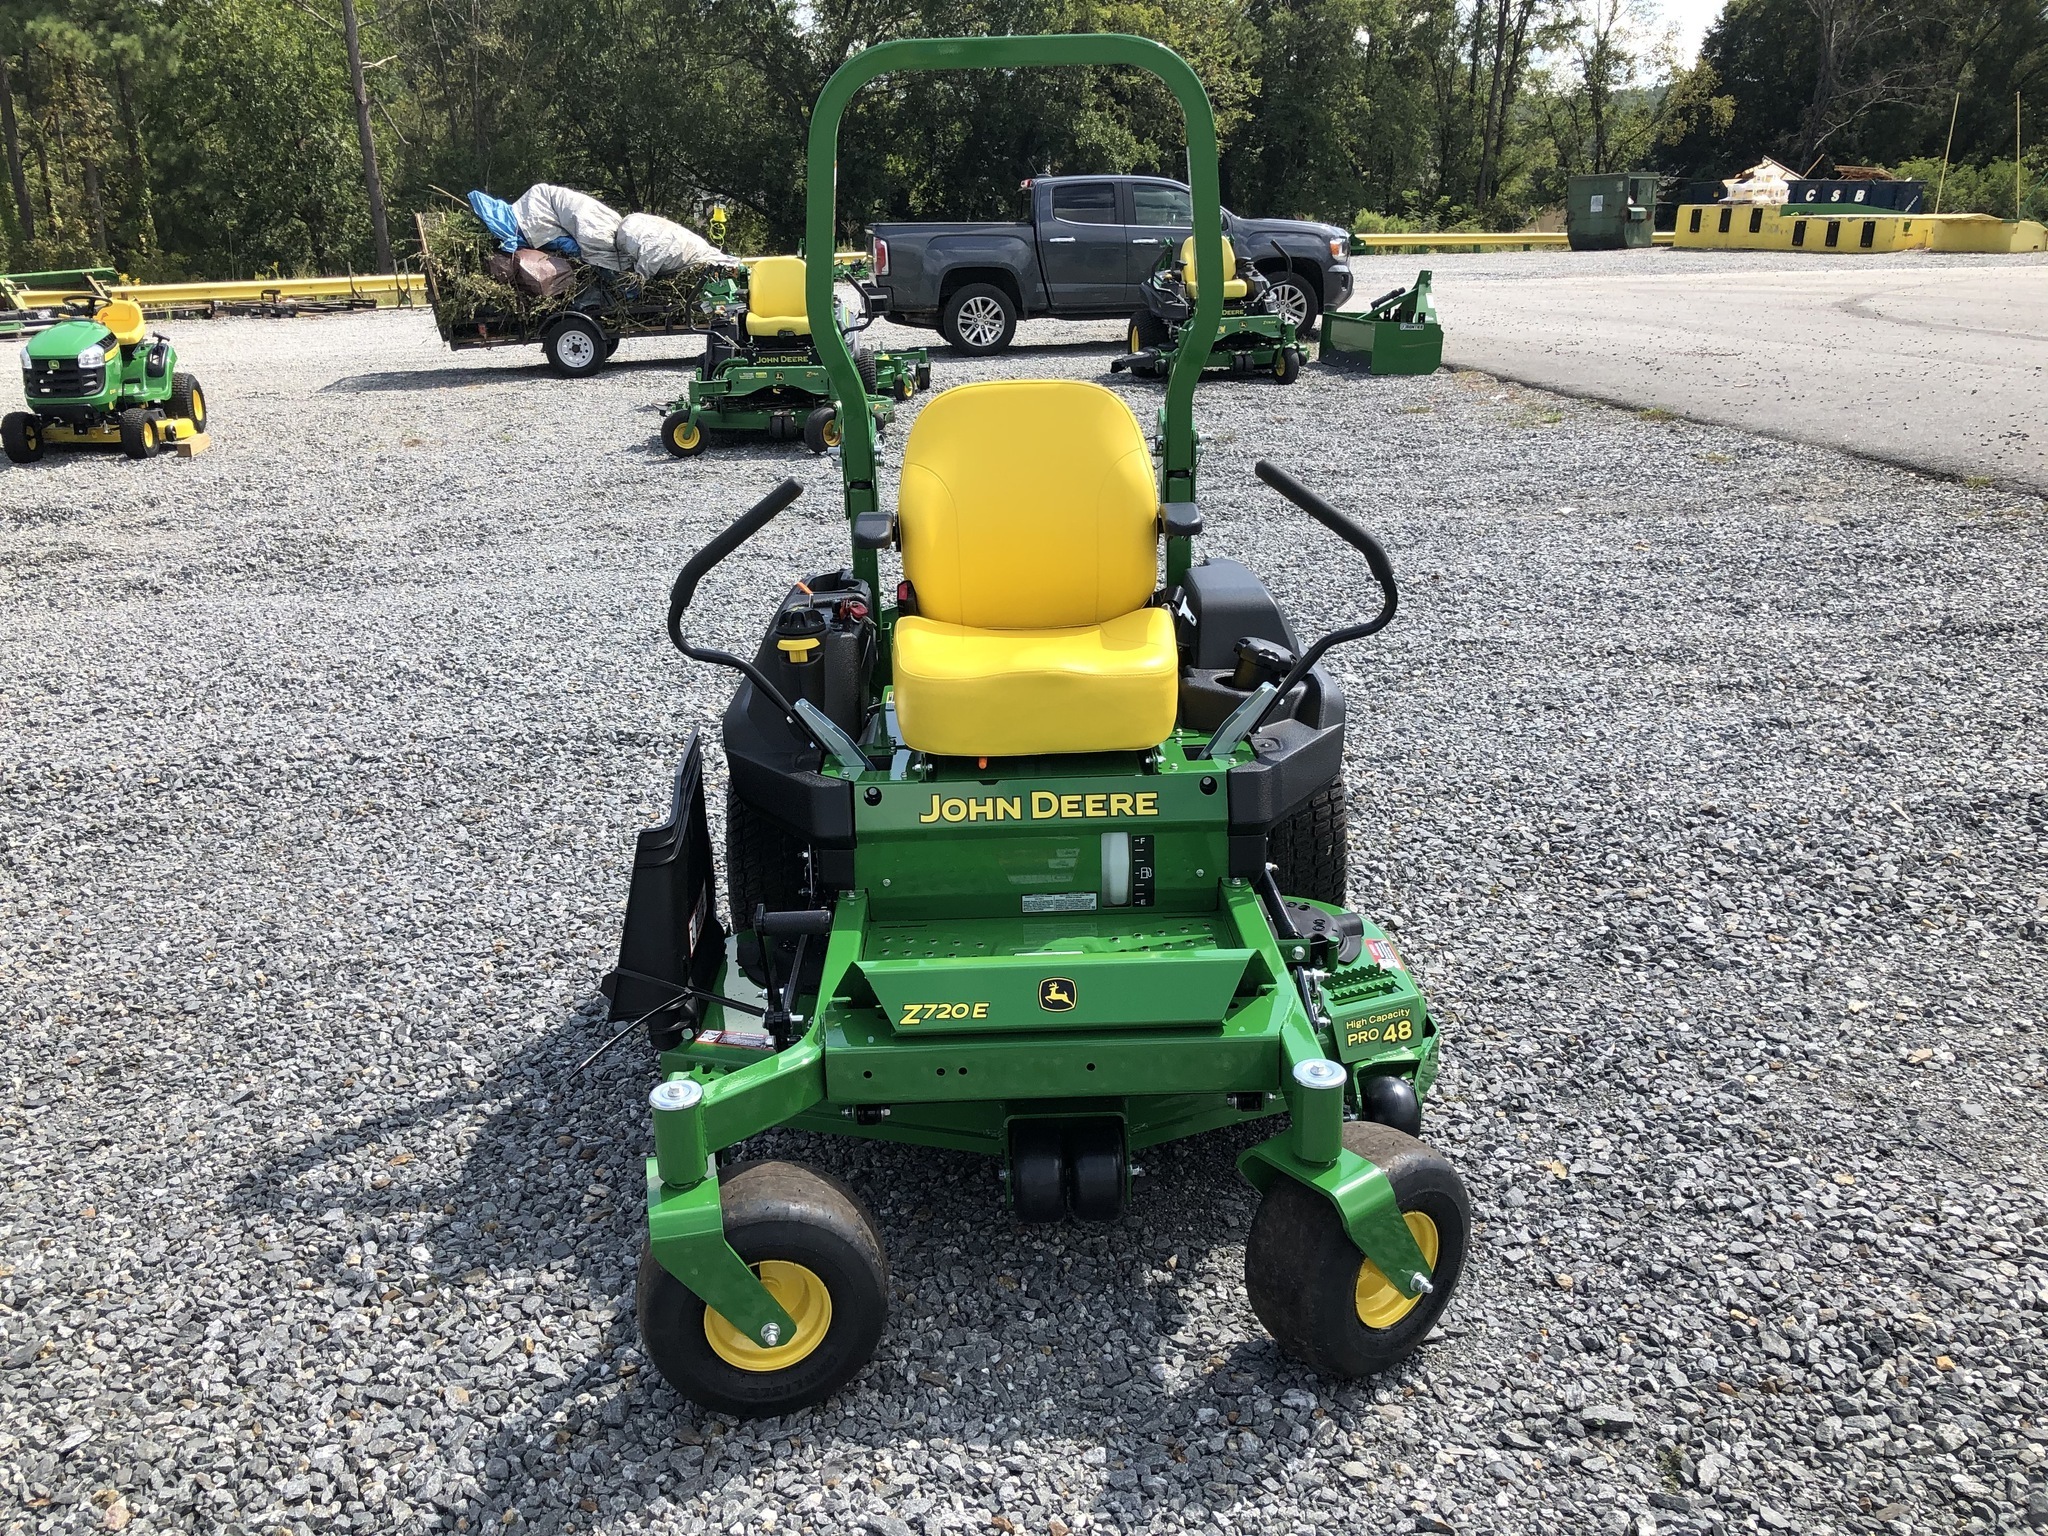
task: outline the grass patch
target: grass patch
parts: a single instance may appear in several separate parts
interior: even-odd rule
[[[1650,422],[1670,422],[1678,419],[1676,412],[1659,407],[1644,408],[1637,412],[1639,419]]]
[[[1557,425],[1565,420],[1565,414],[1562,410],[1542,409],[1530,411],[1516,420],[1513,425],[1520,427],[1531,427]]]
[[[1995,484],[1993,477],[1977,475],[1963,477],[1963,485],[1967,488],[1973,490],[1983,490],[1992,488]]]
[[[1735,462],[1735,455],[1714,451],[1710,451],[1698,455],[1699,461],[1716,464],[1725,464]]]

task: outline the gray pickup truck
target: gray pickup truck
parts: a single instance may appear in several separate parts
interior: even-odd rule
[[[994,353],[1008,345],[1020,318],[1127,318],[1144,308],[1139,286],[1169,248],[1175,251],[1192,229],[1191,196],[1185,184],[1149,176],[1045,176],[1025,182],[1030,222],[881,222],[870,227],[874,281],[887,295],[889,319],[914,326],[935,327],[956,349],[973,354]],[[1352,292],[1348,232],[1339,226],[1294,220],[1240,218],[1225,210],[1222,222],[1242,262],[1258,267],[1271,281],[1281,307],[1305,333],[1325,309],[1340,305]]]

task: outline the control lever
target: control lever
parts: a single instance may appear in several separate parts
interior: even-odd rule
[[[1271,641],[1256,637],[1248,637],[1238,641],[1236,648],[1237,661],[1228,686],[1239,691],[1250,691],[1262,682],[1279,680],[1294,664],[1297,658],[1292,651]]]

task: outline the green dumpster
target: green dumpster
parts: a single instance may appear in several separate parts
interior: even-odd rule
[[[1611,173],[1596,175],[1575,175],[1568,178],[1567,229],[1569,244],[1572,250],[1597,250],[1648,247],[1653,244],[1653,218],[1659,179],[1654,173]]]

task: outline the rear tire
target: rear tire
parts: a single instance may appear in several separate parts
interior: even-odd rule
[[[128,458],[137,460],[149,458],[157,451],[159,436],[157,423],[147,410],[139,408],[131,408],[118,413],[117,420],[122,450]]]
[[[206,428],[206,406],[203,390],[194,376],[188,373],[179,372],[173,374],[172,390],[169,402],[169,413],[172,418],[190,420],[194,432],[204,432]]]
[[[587,377],[603,368],[608,358],[605,336],[596,321],[584,315],[572,314],[556,322],[548,331],[543,340],[544,353],[551,368],[561,377]]]
[[[806,1336],[774,1349],[743,1339],[643,1249],[635,1301],[641,1344],[665,1380],[683,1396],[705,1408],[749,1419],[789,1413],[825,1400],[859,1372],[872,1356],[887,1322],[888,1270],[875,1220],[852,1190],[833,1178],[794,1163],[768,1161],[746,1165],[723,1176],[718,1193],[726,1240],[738,1255],[766,1278],[800,1283],[809,1289],[813,1317],[822,1313],[822,1331],[807,1351],[785,1358]],[[805,1313],[778,1295],[801,1322]]]
[[[1015,303],[1003,289],[987,282],[964,285],[948,298],[942,309],[940,320],[940,333],[956,350],[973,356],[990,355],[1005,348],[1013,337],[1018,317]]]
[[[44,449],[40,419],[30,412],[11,412],[0,421],[0,447],[4,447],[5,456],[14,464],[27,464],[41,459]]]
[[[1427,1255],[1433,1241],[1432,1291],[1410,1300],[1400,1297],[1352,1243],[1332,1202],[1286,1175],[1277,1175],[1262,1199],[1245,1245],[1246,1291],[1252,1307],[1283,1352],[1317,1370],[1341,1377],[1369,1376],[1391,1368],[1418,1349],[1453,1296],[1469,1244],[1471,1206],[1461,1180],[1449,1162],[1422,1143],[1388,1126],[1352,1121],[1343,1127],[1344,1146],[1378,1166],[1392,1183],[1398,1205]]]
[[[700,377],[707,381],[713,378],[724,364],[736,354],[737,348],[732,338],[721,332],[714,331],[707,334]]]
[[[728,791],[726,831],[727,881],[734,929],[750,929],[757,904],[771,911],[786,911],[809,907],[807,858],[804,843],[779,823]]]
[[[1269,833],[1267,858],[1276,868],[1275,878],[1283,893],[1341,907],[1346,899],[1348,883],[1348,797],[1341,775]]]
[[[1294,320],[1297,334],[1305,339],[1312,337],[1322,309],[1320,295],[1313,291],[1309,280],[1289,269],[1269,274],[1276,312]]]
[[[865,393],[871,396],[879,394],[878,375],[878,359],[873,348],[865,346],[856,346],[852,354]]]

